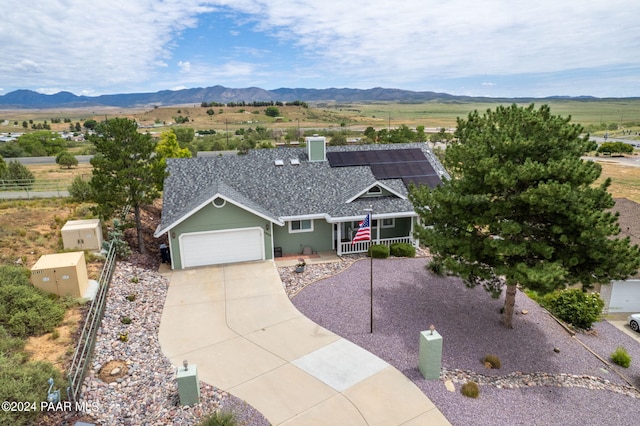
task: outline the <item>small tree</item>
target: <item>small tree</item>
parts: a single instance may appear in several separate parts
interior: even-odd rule
[[[15,160],[8,163],[4,174],[4,178],[8,183],[9,185],[23,189],[31,189],[35,180],[35,177],[31,171],[24,165]]]
[[[90,183],[81,176],[76,176],[73,180],[68,190],[70,195],[74,201],[83,202],[90,201],[92,197],[91,194],[91,187]]]
[[[265,111],[265,115],[269,116],[270,117],[278,117],[280,116],[280,112],[278,108],[275,106],[268,106]]]
[[[633,147],[629,144],[622,142],[604,142],[598,147],[597,152],[601,153],[606,152],[613,154],[618,154],[618,153],[622,154],[626,153],[630,154],[633,153]]]
[[[335,134],[335,135],[331,137],[329,144],[329,145],[333,146],[346,145],[347,143],[347,139],[345,135],[343,134]]]
[[[74,155],[67,151],[63,151],[57,155],[56,159],[56,163],[60,165],[62,167],[67,167],[65,168],[70,169],[73,167],[78,165],[78,161],[76,157]]]
[[[149,133],[142,134],[137,131],[137,125],[135,121],[124,118],[115,118],[102,123],[96,128],[100,136],[94,138],[97,154],[90,160],[93,167],[91,184],[94,201],[98,204],[94,211],[103,219],[108,219],[117,211],[129,205],[133,208],[139,249],[141,253],[145,253],[145,248],[142,230],[141,208],[153,202],[160,194],[160,190],[165,173],[161,163],[161,158],[155,153],[156,144]]]

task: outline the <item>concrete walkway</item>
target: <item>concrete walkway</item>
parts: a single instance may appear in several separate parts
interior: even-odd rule
[[[226,391],[246,401],[258,410],[274,425],[434,425],[450,425],[447,420],[427,397],[408,379],[396,369],[372,354],[310,321],[293,306],[286,295],[273,260],[169,272],[170,284],[163,312],[159,335],[162,350],[177,367],[185,360],[197,365],[199,379]]]

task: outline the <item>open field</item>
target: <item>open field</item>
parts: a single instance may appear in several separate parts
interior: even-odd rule
[[[610,177],[612,181],[609,191],[615,198],[627,198],[640,204],[640,167],[626,166],[607,161],[597,161],[602,167],[602,174],[597,183],[601,183],[605,178]]]
[[[69,118],[74,123],[89,119],[102,120],[106,117],[128,117],[136,120],[150,131],[159,132],[175,125],[176,117],[189,117],[189,122],[178,126],[221,131],[260,126],[280,129],[293,128],[309,129],[340,128],[343,123],[347,130],[361,131],[369,125],[377,129],[405,124],[411,127],[422,125],[428,128],[455,127],[457,117],[465,117],[474,110],[482,112],[500,105],[511,105],[512,100],[502,102],[489,100],[483,102],[438,101],[415,103],[370,102],[352,103],[340,103],[330,102],[311,104],[309,109],[295,106],[278,107],[282,118],[267,117],[264,113],[265,107],[218,107],[204,108],[199,105],[186,105],[139,108],[121,108],[109,107],[78,109],[22,110],[0,110],[0,123],[5,119],[9,123],[0,126],[0,132],[22,132],[22,121],[31,119],[37,123],[46,120],[50,123],[52,118]],[[586,126],[614,123],[627,129],[640,130],[640,99],[622,99],[581,101],[556,99],[540,101],[535,105],[548,104],[551,108],[552,113],[572,117],[572,121]],[[68,123],[51,124],[52,130],[68,130]],[[616,131],[608,133],[612,137],[616,135]],[[213,111],[213,115],[206,114],[209,109]],[[528,101],[519,104],[528,105]]]

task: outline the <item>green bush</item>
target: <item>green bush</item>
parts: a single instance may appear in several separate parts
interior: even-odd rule
[[[32,335],[40,335],[52,331],[63,319],[65,310],[59,302],[42,291],[32,286],[29,277],[29,272],[26,268],[11,266],[1,266],[0,271],[0,324],[11,334],[16,337],[24,337]]]
[[[480,392],[478,384],[474,382],[467,382],[462,385],[461,390],[462,395],[472,398],[478,398]]]
[[[415,257],[416,253],[416,250],[414,246],[408,243],[395,243],[390,246],[390,255],[397,257]]]
[[[599,320],[602,310],[604,306],[604,302],[597,293],[587,293],[579,289],[567,289],[561,291],[550,293],[546,295],[542,298],[542,304],[560,319],[578,328],[585,329],[589,329],[593,323]]]
[[[235,426],[237,423],[234,414],[231,412],[223,412],[217,411],[203,419],[199,424],[199,426]]]
[[[625,368],[629,367],[631,363],[631,357],[628,353],[625,348],[621,347],[617,347],[617,348],[611,355],[611,360],[616,364],[621,366]]]
[[[65,385],[59,372],[53,365],[45,362],[35,362],[27,361],[25,355],[22,351],[24,346],[24,340],[12,337],[4,328],[0,327],[0,394],[10,401],[25,401],[36,402],[36,407],[39,411],[41,401],[45,400],[48,387],[47,381],[50,377],[54,379],[55,389],[64,389]],[[32,423],[38,415],[38,411],[19,412],[0,411],[0,424],[24,425]],[[65,398],[64,394],[60,396]]]
[[[381,259],[388,258],[390,254],[390,250],[388,246],[384,245],[371,245],[368,250],[368,254],[367,255],[374,258]]]
[[[73,180],[71,184],[68,189],[69,193],[73,200],[79,202],[83,202],[90,201],[92,197],[92,192],[91,187],[89,182],[81,177],[83,176],[76,176]]]
[[[494,355],[486,355],[482,360],[483,364],[487,364],[490,365],[490,368],[495,369],[500,369],[501,367],[501,362],[498,356]]]

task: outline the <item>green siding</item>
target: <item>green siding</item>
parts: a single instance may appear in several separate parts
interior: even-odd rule
[[[271,259],[273,255],[273,250],[271,246],[271,234],[272,224],[266,220],[231,203],[227,202],[223,207],[219,208],[215,207],[210,203],[195,213],[170,231],[169,236],[171,255],[174,269],[182,269],[180,258],[179,235],[186,233],[232,229],[254,227],[260,227],[264,229],[265,258]],[[266,224],[269,224],[269,231],[266,231]]]
[[[395,218],[395,228],[380,228],[380,238],[387,238],[402,237],[410,235],[411,227],[411,220],[410,216],[405,218]],[[383,221],[379,220],[379,224]]]
[[[309,161],[326,161],[325,154],[325,139],[316,140],[318,139],[310,139],[307,142],[308,148]]]
[[[309,246],[316,252],[332,250],[332,225],[321,219],[314,219],[314,232],[289,233],[289,225],[288,221],[284,226],[274,226],[274,247],[282,247],[283,254],[301,254],[304,247]]]

